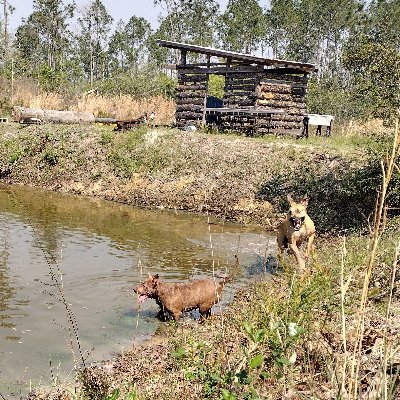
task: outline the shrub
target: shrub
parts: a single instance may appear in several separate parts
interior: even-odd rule
[[[102,95],[108,96],[119,95],[129,95],[137,99],[142,98],[146,98],[161,95],[169,97],[174,97],[175,93],[175,81],[164,74],[150,69],[151,70],[142,70],[133,73],[131,72],[122,73],[107,79],[99,83],[98,91]]]
[[[43,154],[42,158],[43,162],[49,166],[53,166],[57,165],[59,156],[58,155],[56,151],[51,149],[47,149]]]

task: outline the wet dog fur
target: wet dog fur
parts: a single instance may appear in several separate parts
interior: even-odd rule
[[[294,201],[290,193],[287,197],[290,207],[286,217],[279,226],[277,235],[278,249],[278,256],[280,256],[286,248],[290,249],[292,251],[296,258],[300,271],[304,270],[306,262],[314,248],[315,227],[313,222],[307,213],[308,199],[306,195],[299,203]],[[308,242],[304,254],[304,259],[302,256],[299,248],[303,242]]]
[[[234,279],[233,275],[220,279],[219,281],[211,279],[201,279],[183,283],[167,283],[161,281],[158,274],[154,275],[148,274],[148,278],[141,284],[137,287],[133,289],[139,298],[139,302],[142,302],[149,298],[154,299],[160,307],[160,311],[158,315],[160,319],[166,319],[166,313],[170,315],[177,321],[181,316],[184,311],[190,311],[198,308],[202,320],[210,316],[212,306],[220,301],[222,297],[222,291],[225,285]],[[236,264],[235,271],[239,266],[238,259],[236,255]]]

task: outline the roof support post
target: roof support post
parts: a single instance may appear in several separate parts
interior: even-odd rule
[[[207,99],[208,95],[209,77],[211,75],[207,74],[206,85],[206,87],[204,97],[203,110],[202,123],[201,123],[203,127],[206,125],[206,117]],[[211,56],[209,55],[207,55],[207,67],[210,67]]]
[[[180,64],[182,65],[186,65],[187,63],[187,51],[185,50],[181,50],[181,57]]]

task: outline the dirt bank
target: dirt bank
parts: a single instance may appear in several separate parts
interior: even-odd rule
[[[357,228],[373,208],[378,181],[375,175],[377,168],[371,168],[372,160],[366,149],[343,142],[339,144],[322,138],[309,141],[272,138],[250,138],[231,135],[219,135],[196,132],[187,132],[171,129],[156,129],[146,128],[124,132],[114,132],[111,126],[92,125],[88,126],[64,125],[23,126],[11,123],[0,125],[0,180],[5,183],[35,186],[56,191],[97,197],[140,206],[179,209],[197,212],[207,212],[233,220],[259,224],[269,229],[275,226],[278,218],[286,209],[286,193],[291,192],[298,196],[308,193],[310,200],[310,212],[322,230]],[[336,217],[339,213],[343,216],[339,221]]]

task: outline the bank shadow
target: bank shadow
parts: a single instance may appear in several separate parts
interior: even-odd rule
[[[258,199],[270,201],[276,210],[283,213],[287,212],[288,208],[286,197],[287,193],[292,193],[295,198],[300,198],[307,193],[309,200],[308,212],[316,225],[319,232],[328,232],[359,231],[368,227],[375,208],[377,195],[381,189],[382,171],[379,160],[372,160],[367,166],[358,169],[350,168],[345,172],[331,171],[322,176],[314,176],[308,172],[302,174],[301,170],[297,171],[295,177],[293,172],[285,172],[276,175],[262,184],[257,194]],[[392,180],[388,193],[388,204],[391,214],[399,213],[400,199],[400,178],[396,177]]]
[[[257,260],[246,267],[245,275],[246,279],[261,279],[265,277],[269,277],[277,272],[278,267],[278,263],[276,258],[273,254],[269,254],[266,256],[257,255]]]

